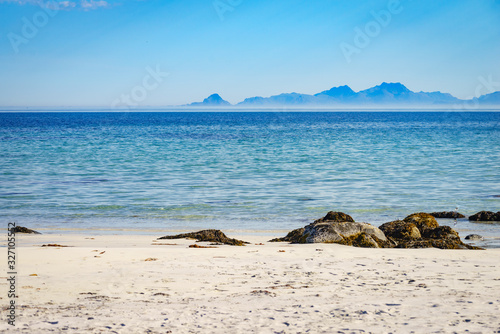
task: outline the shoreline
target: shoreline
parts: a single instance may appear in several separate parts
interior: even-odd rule
[[[159,238],[163,236],[186,233],[203,230],[212,228],[208,227],[206,228],[188,228],[160,229],[156,228],[146,229],[114,228],[91,228],[87,229],[81,228],[67,228],[63,229],[45,228],[37,228],[36,231],[40,232],[44,235],[61,236],[86,236],[90,235],[97,236],[148,236],[154,238]],[[454,220],[448,219],[437,219],[440,224],[450,226],[456,230],[459,234],[461,239],[464,243],[488,249],[500,249],[500,234],[485,233],[476,229],[472,229],[460,226],[455,226],[448,224]],[[229,236],[238,235],[243,239],[246,237],[261,237],[268,241],[274,238],[283,237],[292,230],[288,229],[257,230],[253,229],[221,229],[222,232]],[[470,234],[480,234],[484,237],[484,241],[473,241],[465,240],[465,237]],[[3,233],[7,234],[7,229],[0,229]],[[28,236],[31,234],[22,234]]]
[[[187,228],[175,229],[150,229],[106,228],[100,228],[96,229],[94,228],[84,229],[68,228],[64,229],[44,228],[36,228],[34,229],[44,235],[72,235],[76,236],[81,235],[112,236],[131,236],[135,235],[142,236],[160,237],[165,235],[174,234],[187,233],[200,230],[211,229],[207,227],[208,228],[191,229]],[[285,235],[291,230],[283,229],[263,230],[241,229],[220,229],[227,234],[233,234],[245,236],[267,236],[272,237],[281,236],[281,234]],[[3,227],[0,231],[7,234],[7,229]],[[21,234],[24,235],[32,235],[30,234]],[[30,228],[32,227],[26,226],[24,226]]]
[[[307,244],[269,243],[264,236],[229,235],[252,243],[243,247],[223,245],[210,249],[188,248],[196,241],[184,239],[155,241],[160,236],[138,235],[53,234],[31,235],[17,235],[18,271],[16,328],[1,322],[0,331],[35,332],[64,331],[68,333],[110,331],[125,333],[149,330],[153,333],[224,332],[327,332],[338,331],[358,333],[364,332],[429,332],[500,331],[497,315],[500,311],[500,269],[497,265],[500,249],[475,250],[405,249],[368,249],[332,244]],[[48,242],[71,247],[40,247]],[[2,241],[0,251],[6,258],[6,241]],[[2,293],[0,301],[3,308],[9,300]],[[3,292],[8,283],[3,279],[0,283]],[[210,243],[198,242],[204,247]]]

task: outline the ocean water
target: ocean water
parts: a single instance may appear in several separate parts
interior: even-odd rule
[[[452,211],[457,207],[459,212],[469,215],[481,210],[500,211],[500,112],[206,112],[126,112],[120,113],[88,112],[25,113],[9,112],[0,113],[0,208],[2,225],[12,221],[24,226],[47,231],[64,230],[158,231],[191,230],[206,228],[246,231],[283,231],[303,226],[332,210],[346,212],[357,220],[379,225],[415,212]],[[500,235],[500,224],[479,224],[461,220],[441,220],[463,233],[477,232],[494,239]]]

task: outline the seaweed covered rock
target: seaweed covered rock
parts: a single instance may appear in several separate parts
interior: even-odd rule
[[[324,217],[314,221],[314,223],[325,222],[355,222],[353,218],[349,215],[342,212],[338,212],[330,211]]]
[[[422,237],[420,232],[416,225],[413,223],[398,220],[390,222],[384,224],[379,227],[382,232],[388,237],[395,239],[400,239],[411,240],[418,239]]]
[[[270,242],[286,242],[299,243],[299,241],[298,241],[303,234],[304,230],[304,228],[298,228],[300,229],[296,229],[288,233],[285,237],[281,238],[276,238],[269,241]]]
[[[203,230],[201,231],[182,234],[171,236],[166,236],[158,238],[158,240],[165,239],[177,239],[188,238],[195,239],[199,242],[211,242],[231,245],[238,246],[243,246],[249,243],[244,241],[235,239],[229,238],[220,230],[208,229],[210,230]]]
[[[34,234],[41,234],[40,232],[24,227],[21,226],[17,226],[12,229],[14,233]]]
[[[380,228],[395,245],[398,248],[429,248],[452,249],[482,249],[464,244],[461,240],[458,233],[449,226],[440,226],[432,215],[424,213],[416,213],[405,218],[404,221],[397,221],[383,224]],[[420,235],[415,231],[415,227]]]
[[[465,216],[455,211],[448,212],[444,211],[442,212],[433,212],[429,214],[433,216],[433,217],[443,219],[441,218],[456,219],[461,218],[465,218]]]
[[[460,241],[460,238],[458,233],[450,227],[448,226],[440,226],[436,228],[435,229],[427,230],[422,235],[424,238],[431,239],[449,240]]]
[[[469,220],[472,221],[500,221],[500,211],[495,213],[496,212],[486,211],[481,211],[469,217]]]
[[[344,236],[342,240],[338,241],[337,243],[350,246],[366,248],[386,248],[391,247],[390,243],[387,239],[383,240],[379,239],[374,235],[363,232],[358,234],[347,237]]]
[[[436,220],[433,216],[427,213],[415,213],[405,217],[403,221],[415,224],[419,230],[421,234],[426,232],[424,231],[432,229],[439,227],[439,225]]]

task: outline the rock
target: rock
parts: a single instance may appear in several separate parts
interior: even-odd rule
[[[415,224],[419,230],[421,234],[426,232],[426,230],[433,229],[439,226],[439,225],[436,220],[432,215],[425,213],[415,213],[405,217],[403,221]]]
[[[465,216],[464,215],[454,211],[447,212],[446,211],[442,212],[433,212],[429,214],[436,218],[447,218],[452,219],[465,218]]]
[[[432,215],[425,213],[416,213],[405,218],[404,221],[396,221],[383,224],[379,227],[386,235],[390,241],[392,241],[396,248],[429,248],[452,249],[482,249],[464,244],[460,239],[459,234],[449,226],[440,226]]]
[[[347,237],[345,237],[337,243],[350,246],[368,248],[384,248],[389,245],[388,241],[379,239],[375,236],[364,232]]]
[[[14,233],[18,233],[33,234],[41,234],[41,233],[30,229],[25,227],[19,226],[17,226],[12,229]]]
[[[286,237],[273,239],[269,241],[272,242],[311,243],[318,243],[322,242],[331,243],[343,241],[345,236],[347,238],[357,236],[365,231],[361,228],[357,228],[351,229],[352,226],[357,226],[365,223],[355,223],[352,217],[342,212],[338,212],[330,211],[322,218],[316,220],[312,223],[303,228],[296,229],[288,233]],[[387,240],[380,230],[378,236],[383,241]],[[345,241],[345,245],[353,242],[353,239],[349,241]],[[368,224],[364,224],[374,228],[378,230],[377,228]]]
[[[486,211],[481,211],[469,217],[469,220],[472,221],[500,221],[500,211],[495,213],[496,212]]]
[[[429,228],[432,224],[423,217],[424,221],[419,222],[423,228],[419,230],[421,237],[416,237],[416,234],[408,235],[408,231],[412,231],[406,224],[406,226],[399,221],[387,223],[381,226],[381,230],[389,230],[389,234],[386,235],[394,242],[396,248],[428,248],[451,249],[482,249],[480,248],[464,244],[460,239],[459,234],[449,226],[438,226],[434,228]],[[416,226],[415,224],[406,222],[408,224]],[[390,224],[385,227],[386,224]]]
[[[288,233],[285,237],[281,238],[276,238],[269,241],[270,242],[293,242],[297,243],[296,240],[298,240],[302,235],[304,231],[304,228],[298,228],[300,229],[296,229]]]
[[[301,243],[338,243],[345,239],[356,237],[363,232],[368,235],[372,235],[382,241],[387,241],[387,239],[383,232],[378,228],[372,225],[366,223],[350,222],[333,222],[325,221],[323,222],[315,222],[306,226],[303,233],[302,238],[303,239]]]
[[[166,236],[158,238],[158,240],[167,239],[175,239],[190,238],[195,239],[199,242],[213,242],[231,245],[238,246],[243,246],[249,243],[244,241],[235,239],[228,238],[222,231],[218,230],[211,229],[209,230],[204,230],[196,232],[181,234],[173,236]]]
[[[458,233],[450,227],[448,226],[440,226],[436,228],[435,229],[427,230],[422,234],[423,238],[431,239],[450,240],[460,241],[460,238]]]
[[[480,235],[476,234],[470,234],[465,237],[465,240],[478,241],[483,241],[484,239],[484,237]]]
[[[287,241],[294,243],[336,243],[358,247],[386,247],[389,243],[383,232],[374,226],[365,223],[347,222],[316,222],[306,226],[305,228],[298,229],[291,232],[284,238],[278,238],[273,240]]]
[[[329,211],[326,216],[315,221],[313,223],[322,222],[328,221],[333,222],[355,222],[353,218],[349,215],[342,212],[337,212]]]
[[[413,223],[397,220],[398,221],[389,222],[384,224],[379,227],[382,232],[388,237],[395,239],[401,239],[410,240],[417,239],[421,238],[421,234],[417,226]]]
[[[354,222],[352,217],[344,213],[331,211],[325,216],[302,228],[297,229],[290,232],[283,238],[278,238],[271,240],[271,242],[282,241],[287,241],[293,243],[336,243],[359,247],[387,247],[389,242],[382,231],[375,226],[365,223]]]

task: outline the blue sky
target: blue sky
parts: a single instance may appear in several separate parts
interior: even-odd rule
[[[356,1],[348,0],[311,1],[287,0],[280,1],[258,0],[184,0],[174,1],[140,0],[118,1],[74,0],[64,1],[0,0],[0,106],[110,106],[122,103],[122,95],[133,96],[132,103],[139,106],[178,105],[202,100],[212,93],[218,93],[233,104],[251,96],[268,96],[285,92],[317,93],[335,86],[347,84],[357,91],[385,82],[401,82],[414,91],[444,91],[463,99],[490,92],[481,83],[481,78],[498,83],[500,79],[500,0],[429,1],[391,0]]]

